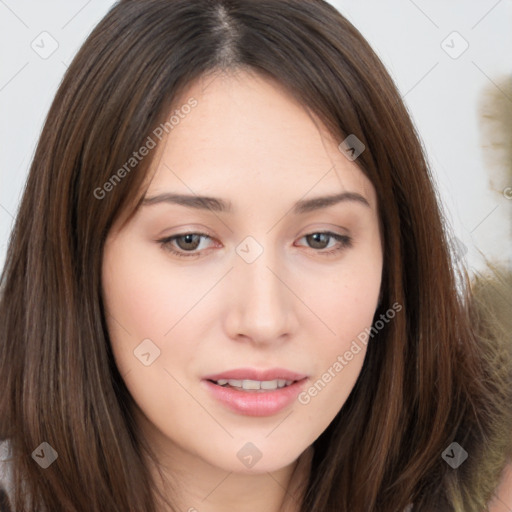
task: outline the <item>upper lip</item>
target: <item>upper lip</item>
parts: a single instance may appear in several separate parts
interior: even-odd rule
[[[261,370],[249,368],[238,368],[236,369],[228,370],[221,373],[209,375],[204,377],[205,380],[217,381],[223,379],[232,380],[245,380],[270,381],[278,379],[292,381],[296,381],[301,380],[307,377],[307,375],[280,368],[274,368]]]

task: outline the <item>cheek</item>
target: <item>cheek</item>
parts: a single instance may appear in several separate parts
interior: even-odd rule
[[[367,350],[367,343],[371,342],[369,335],[374,317],[381,285],[381,261],[377,252],[366,256],[359,254],[357,258],[347,260],[334,279],[324,279],[321,291],[314,293],[308,292],[311,308],[321,320],[316,326],[317,336],[310,336],[313,344],[310,348],[315,355],[315,375],[310,384],[298,398],[298,402],[305,407],[305,413],[314,419],[329,423],[342,407],[353,388],[362,368]],[[305,280],[304,289],[315,290],[312,284]]]
[[[321,341],[320,353],[330,357],[337,352],[347,350],[352,340],[367,328],[371,326],[377,305],[381,284],[382,259],[379,252],[352,253],[336,270],[330,269],[325,276],[319,275],[310,278],[306,277],[300,281],[304,296],[308,297],[308,304],[321,320],[319,327],[324,333],[317,338]]]
[[[125,338],[128,332],[131,341],[139,343],[147,337],[163,343],[167,335],[200,297],[201,293],[186,274],[179,267],[166,264],[166,258],[152,247],[120,241],[117,246],[105,251],[103,270],[103,285],[106,309],[110,317],[108,322],[114,343],[116,338]]]
[[[178,320],[179,298],[166,284],[166,279],[162,277],[162,270],[140,246],[121,239],[111,243],[105,247],[102,274],[102,281],[106,318],[111,346],[118,369],[136,402],[147,399],[158,402],[164,399],[163,395],[142,398],[143,394],[155,389],[161,389],[166,376],[162,372],[165,367],[168,355],[164,349],[165,335]]]
[[[197,414],[190,398],[180,387],[179,382],[183,382],[182,370],[189,368],[197,352],[193,344],[193,338],[179,322],[198,299],[198,292],[186,284],[186,277],[176,269],[169,271],[169,265],[163,264],[161,256],[155,251],[148,251],[139,244],[130,244],[128,235],[125,240],[119,241],[105,249],[102,280],[109,336],[116,364],[131,395],[143,413],[152,423],[157,424],[167,421],[167,416],[162,416],[162,411],[169,411],[169,403],[182,414]],[[169,341],[177,340],[170,351]],[[179,343],[182,339],[187,339],[187,343]]]

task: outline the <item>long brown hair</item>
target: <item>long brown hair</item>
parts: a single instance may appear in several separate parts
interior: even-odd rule
[[[502,383],[510,385],[510,362],[504,357],[488,365],[492,342],[482,342],[483,319],[476,317],[467,276],[453,265],[446,227],[420,140],[394,83],[365,39],[339,12],[321,0],[121,0],[99,23],[71,63],[53,102],[41,134],[11,238],[1,280],[0,327],[0,437],[9,439],[14,457],[15,511],[156,511],[154,486],[144,461],[144,440],[139,437],[132,414],[133,401],[114,363],[103,310],[100,275],[104,241],[111,226],[122,212],[134,213],[140,202],[154,153],[143,159],[105,194],[97,193],[165,121],[175,99],[195,77],[220,70],[247,68],[278,80],[307,108],[316,114],[340,142],[353,133],[367,147],[356,162],[376,188],[384,247],[382,298],[375,319],[398,301],[404,309],[370,341],[362,372],[347,402],[317,441],[302,512],[401,511],[411,502],[417,511],[449,510],[480,511],[491,494],[510,447],[496,439],[512,419],[504,413],[506,401]],[[473,450],[468,460],[455,471],[440,456],[453,440]],[[43,440],[55,448],[59,459],[43,472],[30,455]],[[486,449],[490,465],[482,467],[476,451]]]

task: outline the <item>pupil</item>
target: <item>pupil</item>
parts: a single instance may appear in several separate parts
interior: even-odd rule
[[[327,235],[323,233],[316,233],[312,235],[309,235],[310,238],[313,238],[313,245],[319,243],[320,245],[321,246],[325,245],[325,239],[323,243],[320,241],[319,240],[320,237],[327,237]],[[322,248],[324,247],[315,247],[318,248]]]
[[[179,239],[184,240],[185,244],[185,247],[180,247],[183,249],[193,249],[197,248],[198,244],[198,235],[192,234],[188,234],[183,236]],[[187,244],[193,244],[193,247],[186,247]],[[193,238],[196,237],[196,241],[195,245],[193,242]]]

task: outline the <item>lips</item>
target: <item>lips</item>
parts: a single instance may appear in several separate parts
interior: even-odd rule
[[[239,414],[250,416],[269,416],[280,412],[293,404],[298,394],[303,388],[308,379],[306,375],[288,370],[279,368],[264,370],[259,370],[247,368],[240,368],[206,376],[202,381],[206,391],[210,393],[212,397],[229,409]]]

